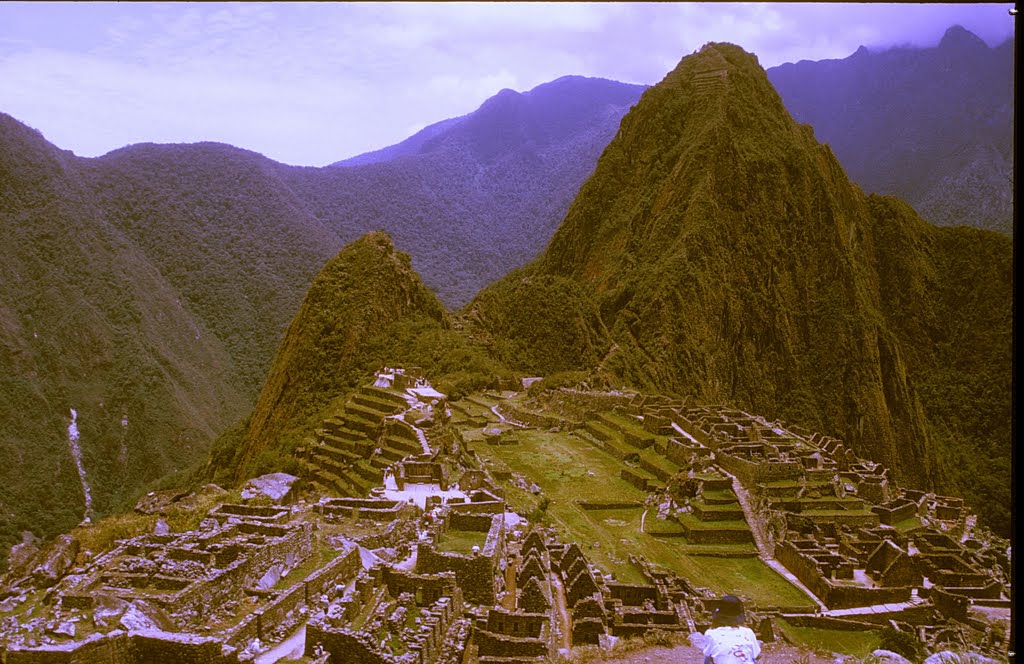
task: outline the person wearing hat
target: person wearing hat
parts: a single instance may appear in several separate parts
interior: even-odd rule
[[[760,653],[760,645],[753,631],[745,625],[745,615],[741,599],[731,595],[724,595],[712,613],[712,626],[706,631],[703,651],[706,657],[705,664],[755,664]]]

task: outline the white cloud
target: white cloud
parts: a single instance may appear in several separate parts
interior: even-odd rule
[[[801,59],[845,57],[863,43],[872,48],[896,43],[935,44],[947,26],[958,21],[992,43],[1012,32],[1005,5],[930,5],[706,3],[204,3],[4,3],[0,12],[0,109],[42,130],[57,145],[91,157],[136,141],[224,141],[291,163],[321,165],[402,140],[412,128],[470,112],[503,87],[524,90],[566,74],[592,75],[631,82],[656,83],[686,55],[711,40],[732,41],[757,54],[764,67]]]

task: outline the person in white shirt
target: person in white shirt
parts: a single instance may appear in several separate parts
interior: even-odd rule
[[[724,595],[713,612],[711,626],[705,633],[704,648],[705,664],[755,664],[760,653],[760,645],[753,631],[745,625],[745,615],[741,599],[731,595]]]

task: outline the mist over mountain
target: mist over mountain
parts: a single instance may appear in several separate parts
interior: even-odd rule
[[[1012,233],[1013,98],[1013,39],[993,48],[961,26],[953,26],[935,48],[895,48],[873,53],[863,47],[846,59],[790,63],[769,69],[767,74],[796,120],[813,125],[819,139],[829,144],[852,179],[869,192],[897,195],[911,204],[925,219],[940,226],[961,224]]]
[[[989,522],[1004,533],[1009,528],[1011,243],[1005,236],[973,229],[940,229],[923,222],[910,207],[896,199],[865,195],[849,179],[828,146],[817,142],[813,128],[793,121],[755,57],[729,44],[712,44],[686,59],[629,112],[540,259],[482,291],[468,309],[467,322],[510,367],[539,375],[568,370],[599,369],[640,388],[691,396],[702,403],[730,403],[841,437],[860,453],[887,465],[902,483],[927,488],[953,488],[965,494]],[[548,325],[547,312],[557,309],[567,318]],[[977,482],[983,465],[992,482]]]

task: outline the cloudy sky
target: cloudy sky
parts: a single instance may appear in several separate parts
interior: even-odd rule
[[[789,61],[847,57],[862,44],[874,50],[895,45],[935,46],[948,26],[959,23],[994,46],[1013,34],[1012,4],[620,3],[167,3],[27,3],[0,1],[0,110],[41,131],[52,143],[83,156],[96,156],[130,143],[219,141],[250,149],[287,163],[318,166],[398,142],[428,124],[470,112],[503,87],[523,91],[563,75],[578,74],[644,84],[656,83],[683,57],[709,41],[731,41],[757,54],[765,68]]]

